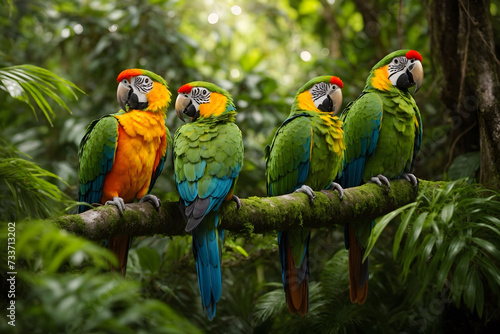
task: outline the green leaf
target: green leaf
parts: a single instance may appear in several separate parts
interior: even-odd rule
[[[397,209],[382,217],[375,225],[371,233],[365,253],[363,258],[363,262],[368,256],[380,236],[382,232],[389,223],[402,212],[407,209],[415,206],[417,203],[411,203]]]
[[[471,285],[474,285],[475,298],[475,302],[477,313],[481,319],[484,307],[484,287],[480,276],[478,271],[474,269],[473,281],[472,279]]]
[[[142,247],[136,249],[136,251],[139,261],[141,267],[145,272],[154,273],[158,273],[161,263],[160,257],[157,251],[149,247]]]
[[[444,206],[441,212],[441,218],[443,222],[443,223],[448,224],[452,217],[453,217],[453,213],[455,204],[452,202],[453,203],[448,203],[448,204]]]
[[[428,215],[428,212],[425,212],[419,216],[413,224],[412,228],[408,234],[408,238],[405,244],[403,256],[403,270],[402,275],[406,278],[409,272],[410,266],[413,260],[418,254],[417,240],[422,230],[425,221]]]
[[[401,222],[394,238],[393,249],[393,258],[395,259],[397,258],[397,254],[399,250],[400,244],[403,236],[406,231],[407,226],[415,211],[416,207],[416,205],[415,205],[407,212],[404,213],[404,217]]]
[[[465,287],[468,283],[466,280],[469,269],[471,262],[475,255],[477,251],[477,247],[472,247],[466,252],[458,257],[457,261],[457,265],[454,270],[453,275],[451,287],[451,293],[457,307],[460,305],[460,299]]]
[[[474,308],[476,300],[475,295],[476,282],[475,279],[475,271],[473,267],[471,267],[468,273],[467,278],[467,283],[465,286],[463,296],[465,305],[472,311]]]
[[[439,270],[437,274],[436,281],[438,291],[442,289],[446,281],[449,272],[456,260],[456,255],[463,249],[466,244],[464,238],[461,236],[456,236],[449,245],[447,254],[444,258],[440,266]]]
[[[0,68],[0,88],[8,93],[14,98],[24,102],[30,106],[36,117],[35,106],[41,109],[46,118],[51,125],[55,114],[47,99],[50,98],[66,110],[71,113],[69,109],[62,99],[55,92],[62,93],[66,95],[70,94],[73,98],[77,99],[75,92],[84,93],[81,89],[71,82],[43,68],[31,65],[18,65],[15,66]]]
[[[427,234],[429,235],[426,235],[420,246],[418,250],[419,258],[419,273],[423,273],[426,268],[426,263],[430,256],[435,244],[436,240],[436,236],[432,234]]]
[[[448,171],[448,177],[452,180],[456,180],[467,177],[473,179],[477,170],[479,169],[480,163],[480,152],[479,151],[475,152],[471,152],[460,155],[455,158]]]
[[[34,163],[25,159],[16,157],[2,157],[0,154],[0,180],[6,184],[10,191],[13,198],[9,205],[3,204],[0,208],[0,219],[7,220],[19,220],[25,218],[46,218],[73,202],[70,198],[59,189],[56,185],[48,180],[58,181],[64,183],[64,181],[56,175],[39,167]],[[18,154],[18,150],[13,149],[12,154]],[[0,144],[5,143],[2,139]]]
[[[474,237],[470,239],[487,252],[494,256],[497,260],[500,260],[500,252],[497,247],[488,241],[477,237]]]

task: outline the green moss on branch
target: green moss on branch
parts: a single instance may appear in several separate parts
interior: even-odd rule
[[[287,230],[303,226],[314,228],[326,227],[331,229],[350,221],[364,221],[368,222],[377,217],[388,213],[415,200],[416,196],[415,189],[406,180],[391,181],[391,188],[388,192],[385,187],[379,187],[373,184],[368,184],[358,187],[345,189],[344,198],[340,200],[337,191],[326,191],[316,192],[316,198],[311,205],[306,195],[298,193],[268,198],[251,197],[247,199],[241,199],[242,207],[237,211],[234,202],[225,203],[222,208],[221,216],[222,220],[221,227],[232,232],[243,234],[260,233],[267,233],[276,230]],[[160,234],[172,236],[185,234],[184,229],[185,224],[177,202],[164,202],[158,213],[150,203],[137,203],[127,204],[122,218],[114,206],[102,206],[77,215],[66,215],[53,219],[52,222],[67,230],[90,239],[97,240],[116,235],[124,234],[133,236]],[[420,180],[420,191],[430,191],[443,183]]]

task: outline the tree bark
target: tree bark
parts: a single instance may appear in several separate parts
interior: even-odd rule
[[[273,232],[275,230],[286,230],[303,227],[320,228],[333,228],[351,221],[364,221],[368,223],[375,218],[388,213],[415,200],[417,191],[410,183],[404,180],[391,181],[391,187],[388,192],[385,188],[370,184],[344,190],[344,198],[340,201],[338,192],[328,191],[317,192],[313,204],[309,203],[308,196],[299,193],[267,198],[251,197],[247,199],[241,199],[241,207],[236,211],[234,202],[228,202],[221,208],[221,228],[234,232],[244,234]],[[184,230],[185,224],[177,202],[164,202],[158,213],[150,203],[139,203],[127,204],[122,217],[114,206],[102,206],[77,215],[65,215],[51,220],[58,226],[88,239],[97,240],[117,235],[134,235],[132,236],[159,234],[172,236],[185,234]],[[439,186],[441,182],[420,181],[420,191]]]
[[[500,94],[499,69],[499,62],[496,55],[489,9],[490,5],[488,0],[471,1],[467,0],[453,0],[433,1],[425,0],[428,9],[427,13],[431,35],[431,49],[433,55],[442,68],[443,78],[441,97],[452,119],[451,148],[450,157],[453,158],[461,154],[481,150],[480,182],[489,187],[500,190],[500,113],[499,98]]]

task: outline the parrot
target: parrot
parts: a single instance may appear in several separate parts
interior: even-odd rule
[[[281,125],[276,132],[271,144],[267,146],[265,154],[267,190],[268,196],[274,196],[296,192],[305,193],[312,202],[315,196],[314,191],[319,191],[327,189],[338,189],[341,199],[344,191],[338,184],[334,182],[342,168],[345,146],[343,136],[342,123],[337,115],[342,105],[342,92],[343,84],[340,78],[333,76],[320,76],[312,79],[299,89],[295,96],[289,116]],[[304,316],[308,312],[309,303],[308,280],[310,275],[309,264],[309,251],[310,231],[309,227],[287,231],[278,231],[278,244],[283,284],[288,308],[290,313]]]
[[[149,201],[158,210],[162,202],[155,196],[149,194],[162,170],[167,156],[167,148],[173,146],[170,133],[165,124],[166,112],[171,100],[171,94],[165,80],[155,73],[141,69],[128,69],[121,72],[118,76],[117,100],[121,108],[118,113],[105,115],[91,122],[82,138],[79,149],[79,183],[78,194],[80,202],[95,203],[116,206],[122,215],[126,204],[137,199],[141,202]],[[127,259],[132,237],[125,235],[112,236],[106,240],[107,248],[115,254],[118,259],[122,276],[126,274]],[[78,213],[88,210],[90,206],[82,204],[78,208]]]
[[[423,130],[420,112],[409,90],[413,85],[415,94],[422,84],[423,76],[422,57],[416,50],[398,50],[389,54],[372,67],[361,95],[343,110],[340,116],[342,120],[346,147],[344,164],[342,173],[337,181],[345,188],[354,187],[366,183],[375,183],[379,186],[385,185],[388,192],[390,188],[389,179],[405,178],[417,189],[418,181],[412,173],[416,156],[420,149]],[[366,301],[368,289],[369,258],[362,262],[374,222],[370,224],[351,222],[344,225],[344,238],[345,246],[348,250],[350,297],[352,303],[362,304]]]
[[[175,184],[180,197],[179,205],[186,221],[185,232],[191,232],[193,254],[195,261],[199,288],[203,308],[209,320],[214,319],[216,312],[216,304],[220,299],[222,287],[221,268],[221,250],[224,239],[224,229],[217,229],[220,222],[219,208],[224,201],[235,201],[238,209],[241,203],[238,197],[233,194],[234,187],[243,164],[244,150],[241,131],[235,123],[236,108],[229,93],[212,83],[200,81],[195,81],[179,87],[174,110],[182,122],[186,114],[192,121],[178,128],[174,135],[173,151]]]

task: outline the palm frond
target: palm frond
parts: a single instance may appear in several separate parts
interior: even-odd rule
[[[253,320],[255,323],[264,322],[271,318],[275,318],[284,312],[288,312],[285,295],[281,283],[277,283],[273,286],[278,286],[278,288],[267,293],[261,296],[257,301],[254,307],[254,311],[252,314]]]
[[[52,125],[52,119],[56,116],[47,99],[50,98],[58,105],[62,107],[70,113],[72,112],[58,94],[58,92],[75,99],[78,99],[76,92],[85,93],[70,81],[64,79],[50,71],[33,65],[19,65],[0,68],[0,88],[10,94],[10,96],[27,104],[32,110],[36,118],[35,105],[41,110],[50,124]]]
[[[49,181],[49,179],[64,182],[61,178],[32,162],[20,157],[21,153],[7,142],[0,139],[1,148],[0,151],[0,180],[4,180],[0,184],[2,206],[0,209],[0,219],[6,221],[18,221],[25,218],[46,218],[73,202],[69,197],[65,194],[54,184]]]

